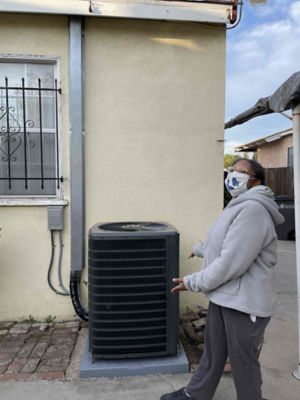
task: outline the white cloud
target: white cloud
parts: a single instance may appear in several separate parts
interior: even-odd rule
[[[291,33],[292,27],[292,22],[287,19],[285,20],[278,21],[271,23],[266,23],[257,27],[250,32],[245,35],[249,37],[250,39],[253,38],[256,40],[281,40],[284,35],[289,34]]]
[[[299,39],[300,31],[300,26],[299,22],[300,14],[300,1],[275,0],[277,1],[270,1],[268,7],[272,7],[272,18],[267,17],[262,21],[260,18],[255,25],[245,30],[234,32],[234,29],[228,36],[227,78],[226,93],[227,93],[226,102],[227,119],[231,118],[250,107],[261,97],[266,97],[271,94],[293,73],[300,70],[300,43]],[[248,8],[248,12],[252,11],[253,18],[253,11]],[[259,13],[256,8],[255,14]],[[244,19],[248,16],[244,14]]]
[[[297,1],[291,5],[290,11],[289,13],[292,19],[297,23],[299,22],[300,14],[300,1]]]
[[[274,9],[270,7],[265,7],[267,6],[263,7],[259,10],[258,18],[259,17],[269,17],[273,15],[274,13]]]
[[[284,12],[289,8],[291,0],[269,0],[267,4],[265,6],[254,9],[253,12],[255,13],[256,17],[261,18],[270,17],[276,15],[280,12]]]
[[[237,154],[239,153],[235,153],[234,150],[235,147],[240,145],[243,143],[236,141],[225,141],[224,150],[224,154]]]

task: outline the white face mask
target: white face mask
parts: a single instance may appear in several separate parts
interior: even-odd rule
[[[236,197],[241,194],[247,191],[248,190],[247,185],[250,176],[247,174],[235,171],[229,173],[228,174],[225,180],[225,184],[227,189],[231,195],[232,197]]]

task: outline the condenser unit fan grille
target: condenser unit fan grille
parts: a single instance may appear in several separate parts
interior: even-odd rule
[[[140,239],[136,240],[95,240],[91,243],[89,251],[89,314],[93,319],[91,337],[94,357],[118,358],[123,355],[138,357],[145,354],[158,355],[166,351],[167,345],[167,319],[166,271],[167,251],[165,239]]]

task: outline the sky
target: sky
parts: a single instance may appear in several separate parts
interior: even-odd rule
[[[226,111],[225,120],[227,121],[254,105],[259,98],[269,96],[287,79],[295,72],[300,71],[300,0],[269,0],[265,6],[257,7],[252,7],[248,0],[244,0],[242,20],[236,28],[227,31],[226,95]],[[234,153],[234,147],[291,127],[291,121],[279,114],[271,114],[255,118],[243,124],[232,128],[225,131],[225,153]]]

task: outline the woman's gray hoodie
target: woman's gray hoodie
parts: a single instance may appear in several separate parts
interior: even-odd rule
[[[250,314],[263,317],[270,317],[274,311],[276,300],[275,275],[275,267],[277,260],[277,237],[274,226],[284,222],[284,217],[280,214],[277,204],[273,201],[274,196],[272,191],[265,186],[259,185],[231,200],[220,216],[208,232],[205,243],[199,242],[193,250],[194,255],[204,258],[202,270],[184,277],[184,283],[187,289],[193,292],[203,291],[211,302]]]

